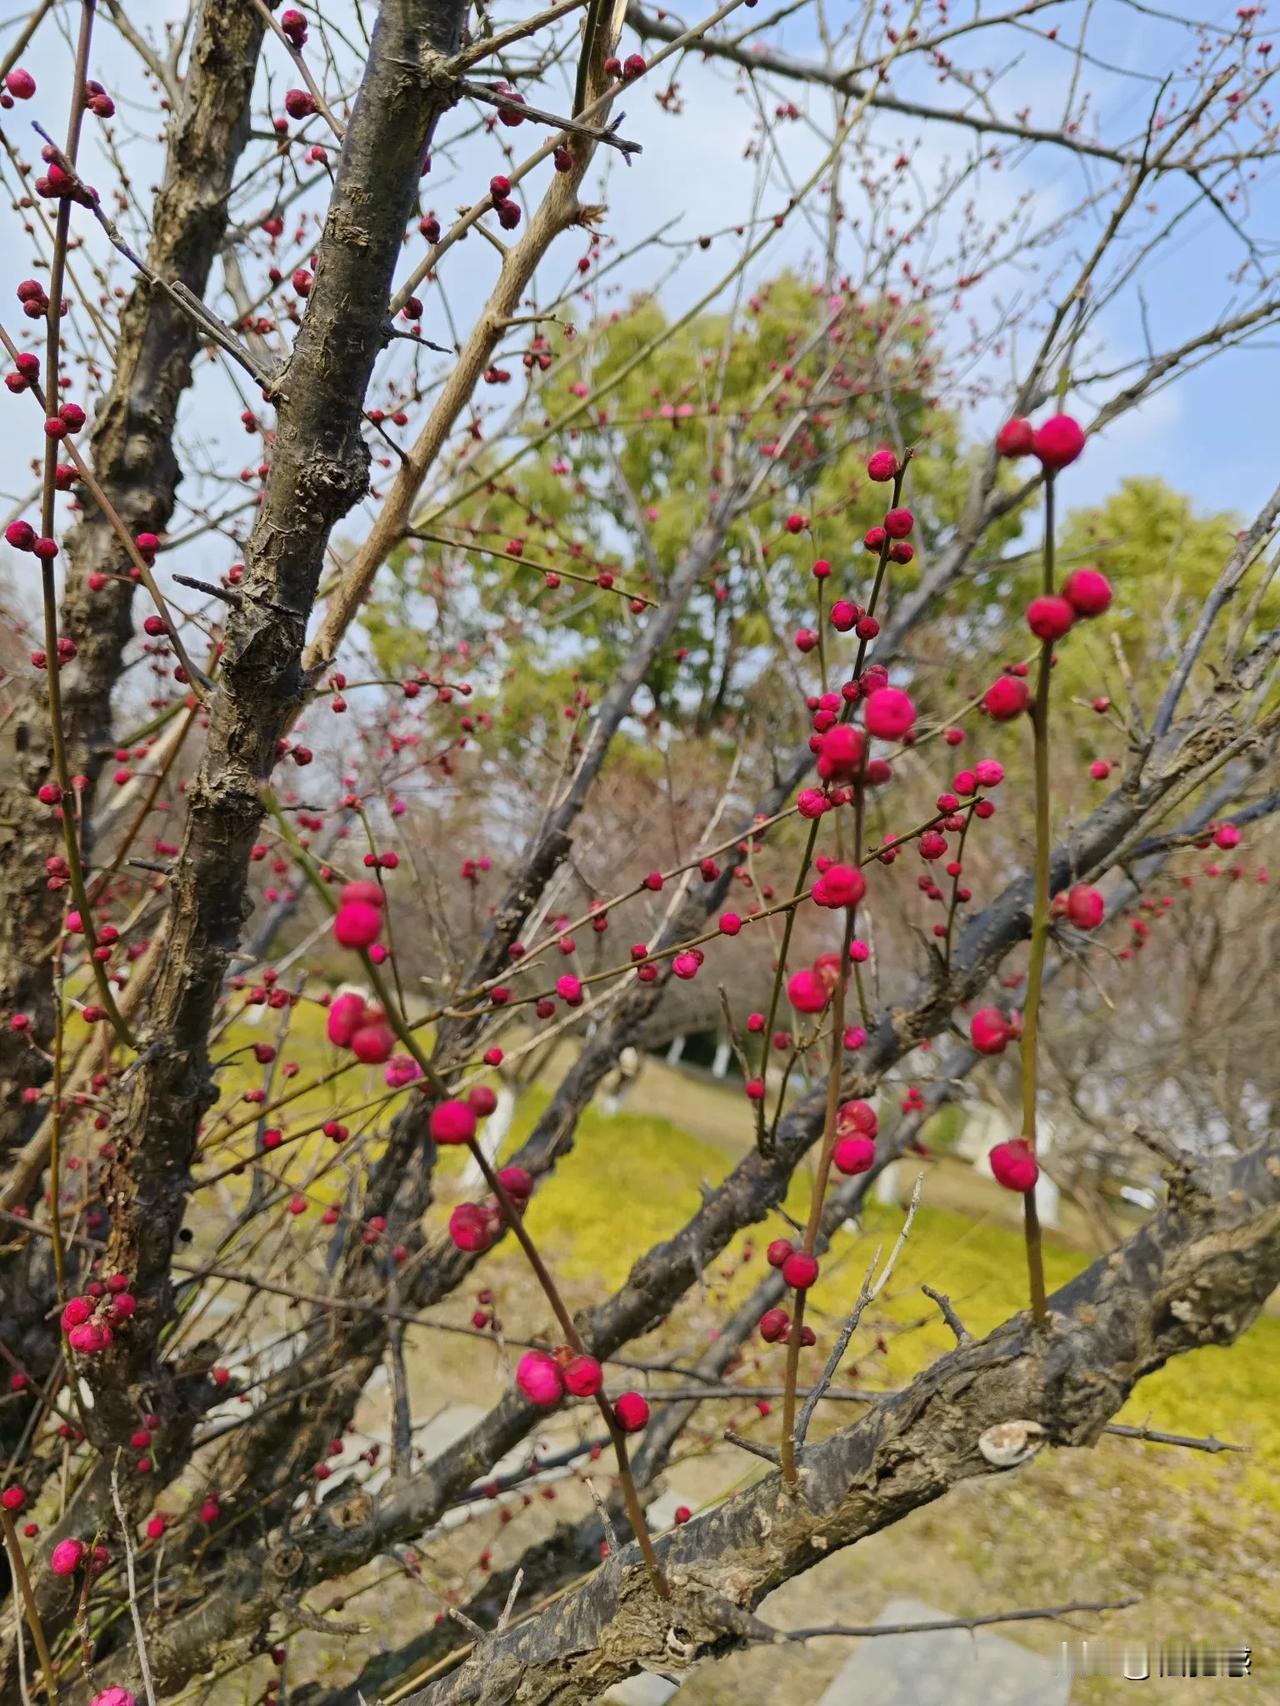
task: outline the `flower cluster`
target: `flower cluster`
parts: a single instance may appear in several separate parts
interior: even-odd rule
[[[601,1365],[594,1356],[562,1346],[552,1353],[536,1350],[526,1352],[519,1361],[516,1372],[516,1386],[531,1403],[542,1409],[554,1409],[565,1397],[598,1398],[604,1391],[604,1374]],[[638,1432],[647,1425],[651,1408],[643,1394],[627,1390],[609,1405],[613,1421],[624,1434]]]
[[[92,1281],[84,1294],[69,1298],[61,1313],[61,1327],[72,1350],[82,1354],[93,1354],[105,1350],[113,1343],[115,1332],[133,1317],[137,1308],[137,1299],[129,1290],[127,1276],[114,1273],[104,1281]]]

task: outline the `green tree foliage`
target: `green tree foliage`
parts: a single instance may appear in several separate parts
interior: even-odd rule
[[[733,471],[772,462],[755,504],[737,520],[649,680],[654,716],[679,724],[683,738],[738,739],[746,722],[794,739],[800,682],[811,683],[812,666],[798,666],[791,635],[816,617],[815,558],[832,562],[825,599],[866,597],[870,561],[860,539],[883,514],[888,488],[866,479],[865,462],[891,420],[897,444],[916,447],[907,498],[917,518],[915,561],[894,569],[891,593],[910,587],[952,538],[974,462],[989,446],[964,440],[958,416],[934,400],[937,355],[927,318],[890,304],[831,298],[786,273],[732,315],[705,315],[674,329],[652,298],[565,337],[512,419],[465,468],[468,487],[488,462],[496,470],[520,439],[546,438],[539,453],[455,506],[438,527],[458,548],[427,543],[400,548],[363,620],[379,668],[394,676],[422,664],[437,612],[448,610],[451,630],[469,635],[458,667],[479,672],[501,750],[535,742],[554,759],[569,738],[581,679],[609,679],[643,617],[625,599],[566,577],[610,572],[620,586],[657,598]],[[1220,573],[1238,523],[1230,513],[1204,514],[1157,477],[1127,478],[1102,504],[1067,514],[1059,542],[1060,570],[1096,563],[1115,585],[1114,633],[1135,679],[1163,666]],[[912,652],[927,669],[922,698],[938,711],[980,689],[982,674],[1032,649],[1009,615],[1038,588],[1040,515],[1036,504],[996,523],[950,601],[945,629],[916,631]],[[1084,624],[1061,649],[1057,689],[1064,704],[1106,692],[1120,705],[1126,689],[1114,649]],[[1097,750],[1097,722],[1085,711],[1072,718],[1082,753]],[[616,760],[641,769],[661,761],[641,744],[620,748]],[[627,368],[620,382],[586,416],[570,412]],[[784,524],[792,512],[808,517],[808,530],[791,535]],[[1151,586],[1159,586],[1161,620],[1152,620]],[[780,447],[799,404],[803,422]],[[545,570],[565,578],[548,588]]]
[[[1111,631],[1117,632],[1135,669],[1154,663],[1169,643],[1172,631],[1184,632],[1215,583],[1232,549],[1240,519],[1230,512],[1197,513],[1191,500],[1156,477],[1129,477],[1100,505],[1069,513],[1059,549],[1064,571],[1081,563],[1094,563],[1108,575],[1115,591],[1115,603],[1109,617]],[[1158,607],[1167,617],[1167,627],[1153,621],[1152,588],[1159,589]]]
[[[364,620],[380,662],[394,673],[414,645],[413,600],[421,594],[465,600],[460,574],[484,590],[491,625],[495,594],[510,590],[502,627],[475,635],[478,646],[497,644],[520,693],[508,696],[507,712],[527,731],[528,720],[560,713],[575,684],[565,662],[568,633],[579,668],[606,676],[627,647],[636,617],[625,601],[567,581],[550,591],[540,569],[614,573],[619,584],[660,599],[665,582],[734,472],[772,463],[757,500],[733,527],[649,683],[657,708],[669,714],[676,699],[693,728],[732,727],[748,703],[756,716],[769,714],[778,657],[792,660],[791,633],[814,616],[813,561],[823,556],[833,564],[827,597],[865,598],[870,580],[861,536],[883,513],[887,490],[868,481],[864,464],[891,421],[896,444],[918,447],[909,500],[918,517],[916,562],[896,572],[898,585],[911,585],[955,526],[976,450],[963,446],[957,418],[934,401],[938,358],[927,318],[896,303],[830,297],[787,273],[750,298],[736,316],[707,315],[672,330],[662,308],[649,298],[564,340],[522,418],[488,453],[495,468],[517,438],[539,436],[650,348],[600,405],[550,436],[542,452],[450,512],[440,531],[503,554],[514,541],[523,567],[480,552],[454,553],[431,543],[402,554]],[[790,512],[809,517],[810,531],[789,535],[784,524]],[[1019,522],[1011,517],[1001,537],[1015,538]],[[799,407],[802,422],[782,440]],[[484,464],[467,463],[469,482]]]
[[[1115,647],[1117,641],[1136,684],[1164,676],[1230,556],[1240,520],[1231,512],[1199,513],[1190,499],[1155,476],[1127,477],[1101,504],[1068,513],[1059,547],[1062,573],[1083,564],[1099,566],[1114,586],[1114,602],[1108,617],[1106,641],[1095,631],[1073,634],[1060,659],[1062,691],[1093,697],[1102,682],[1119,703],[1125,691]]]

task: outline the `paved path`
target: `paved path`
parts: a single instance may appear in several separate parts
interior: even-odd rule
[[[817,1706],[957,1706],[1067,1706],[1070,1681],[1058,1672],[1055,1662],[986,1629],[870,1638],[858,1643],[818,1702]],[[942,1620],[949,1614],[911,1598],[890,1600],[876,1620],[879,1625]]]

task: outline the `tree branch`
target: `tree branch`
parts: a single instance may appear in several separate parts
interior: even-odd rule
[[[1053,1446],[1092,1446],[1143,1375],[1201,1345],[1230,1343],[1256,1318],[1280,1278],[1280,1142],[1274,1140],[1205,1173],[1205,1206],[1192,1210],[1167,1209],[1052,1297],[1049,1333],[1041,1337],[1021,1313],[981,1341],[956,1348],[905,1388],[849,1427],[801,1454],[799,1494],[789,1495],[775,1474],[659,1541],[661,1564],[676,1594],[672,1604],[654,1598],[633,1546],[544,1615],[483,1642],[460,1668],[409,1697],[403,1706],[460,1706],[464,1703],[579,1706],[644,1666],[676,1675],[751,1638],[734,1621],[784,1582],[844,1546],[877,1532],[971,1477],[1003,1473],[978,1447],[981,1437],[1004,1424],[1034,1422]]]
[[[227,199],[249,132],[252,91],[262,38],[262,23],[240,0],[204,0],[187,67],[184,96],[168,138],[164,180],[157,199],[147,258],[149,273],[178,281],[196,298],[202,296],[227,223]],[[177,416],[201,339],[185,308],[140,278],[123,307],[111,386],[97,411],[91,442],[94,473],[111,506],[133,531],[164,532],[171,518],[181,474],[172,443]],[[58,931],[64,903],[43,880],[43,858],[51,849],[45,815],[33,806],[34,790],[49,774],[51,733],[43,694],[24,696],[0,734],[0,860],[0,1007],[30,1014],[37,1040],[46,1046],[52,1034],[52,961],[46,950]],[[77,656],[62,672],[63,726],[70,768],[95,780],[111,747],[111,701],[131,635],[134,580],[120,571],[120,546],[109,518],[91,505],[66,540],[69,568],[59,616],[59,630],[75,642]],[[21,1094],[40,1058],[22,1036],[0,1030],[0,1150],[21,1137],[34,1117]],[[97,592],[88,583],[95,573],[108,577]]]
[[[361,435],[363,398],[383,339],[385,301],[434,124],[454,96],[447,78],[441,86],[420,71],[424,53],[451,54],[459,45],[466,0],[385,0],[374,31],[364,76],[347,129],[305,315],[288,367],[261,512],[248,545],[242,603],[231,615],[206,751],[191,788],[183,846],[170,883],[171,947],[159,974],[150,1016],[152,1041],[134,1074],[104,1192],[113,1216],[108,1260],[133,1276],[140,1305],[129,1344],[94,1365],[95,1427],[108,1437],[130,1427],[132,1383],[144,1380],[166,1385],[154,1365],[155,1343],[172,1305],[170,1265],[201,1115],[212,1099],[207,1036],[218,992],[242,924],[250,850],[262,815],[261,790],[277,761],[277,742],[303,691],[301,653],[331,529],[367,489],[368,454]]]

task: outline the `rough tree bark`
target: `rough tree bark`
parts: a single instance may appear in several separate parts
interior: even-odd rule
[[[1024,1312],[981,1341],[959,1347],[845,1429],[802,1452],[799,1488],[793,1495],[775,1474],[661,1540],[658,1553],[675,1598],[667,1603],[656,1597],[633,1544],[545,1614],[482,1643],[457,1671],[408,1697],[404,1706],[462,1706],[466,1703],[579,1706],[643,1667],[675,1675],[702,1660],[770,1635],[750,1614],[768,1593],[837,1550],[890,1525],[969,1478],[1008,1472],[983,1453],[984,1435],[1006,1424],[1029,1424],[1026,1449],[1009,1468],[1029,1460],[1040,1445],[1091,1446],[1139,1380],[1175,1356],[1202,1346],[1231,1343],[1255,1319],[1280,1279],[1280,1141],[1273,1139],[1231,1162],[1186,1166],[1168,1207],[1052,1297],[1049,1329],[1040,1334]]]
[[[157,978],[143,1049],[119,1123],[119,1152],[104,1185],[112,1222],[108,1263],[134,1275],[139,1324],[128,1347],[95,1365],[95,1424],[108,1439],[129,1426],[131,1384],[156,1381],[155,1344],[171,1306],[170,1257],[186,1205],[187,1179],[201,1118],[216,1094],[209,1071],[208,1032],[216,1000],[243,923],[249,855],[262,814],[261,791],[276,763],[278,738],[306,688],[300,659],[330,531],[367,489],[369,455],[361,434],[364,392],[387,335],[387,307],[395,264],[435,121],[454,98],[442,61],[458,47],[467,0],[386,0],[377,19],[364,76],[347,128],[307,309],[292,355],[277,384],[277,438],[261,511],[246,550],[246,576],[230,621],[205,753],[191,788],[183,844],[171,881],[169,952]],[[171,1410],[176,1400],[162,1380],[153,1398]]]
[[[227,199],[250,128],[251,98],[264,24],[249,0],[204,0],[188,61],[182,103],[169,132],[164,180],[154,202],[154,221],[146,258],[150,270],[201,295],[227,228]],[[178,410],[201,339],[195,324],[167,295],[138,278],[121,314],[111,386],[96,416],[91,442],[93,471],[111,505],[132,530],[163,533],[171,518],[181,472],[173,444]],[[31,1015],[35,1040],[46,1047],[53,1033],[52,952],[66,898],[45,886],[44,859],[62,845],[44,810],[33,811],[34,792],[52,773],[52,742],[42,678],[38,677],[0,734],[0,1008]],[[132,632],[133,583],[109,521],[91,507],[66,539],[68,569],[58,628],[76,643],[77,657],[61,671],[64,733],[70,770],[95,780],[114,743],[110,703]],[[21,1091],[44,1078],[48,1067],[20,1034],[0,1028],[0,1154],[22,1140],[43,1110],[23,1107]],[[100,572],[110,577],[99,591],[90,590],[87,577]]]
[[[178,1686],[216,1654],[251,1640],[268,1625],[272,1603],[283,1592],[296,1596],[316,1584],[357,1569],[389,1545],[422,1535],[454,1499],[524,1437],[538,1413],[518,1393],[508,1393],[477,1425],[406,1482],[389,1485],[357,1527],[337,1523],[322,1503],[313,1521],[281,1550],[280,1538],[267,1538],[238,1554],[236,1572],[184,1619],[156,1631],[150,1654],[157,1678],[166,1687]],[[585,1344],[605,1358],[661,1320],[740,1230],[763,1219],[784,1196],[793,1169],[821,1133],[826,1093],[819,1091],[786,1114],[770,1154],[748,1153],[680,1230],[639,1259],[619,1291],[577,1318]],[[1242,733],[1233,712],[1270,664],[1278,641],[1270,636],[1202,706],[1153,751],[1141,778],[1130,778],[1052,856],[1052,891],[1103,872],[1163,798],[1213,768],[1226,752],[1241,749]],[[943,1032],[957,1004],[972,998],[1029,928],[1030,878],[1021,878],[970,923],[955,946],[950,973],[923,982],[910,1002],[882,1014],[844,1088],[847,1095],[870,1095],[883,1072],[923,1039]]]

